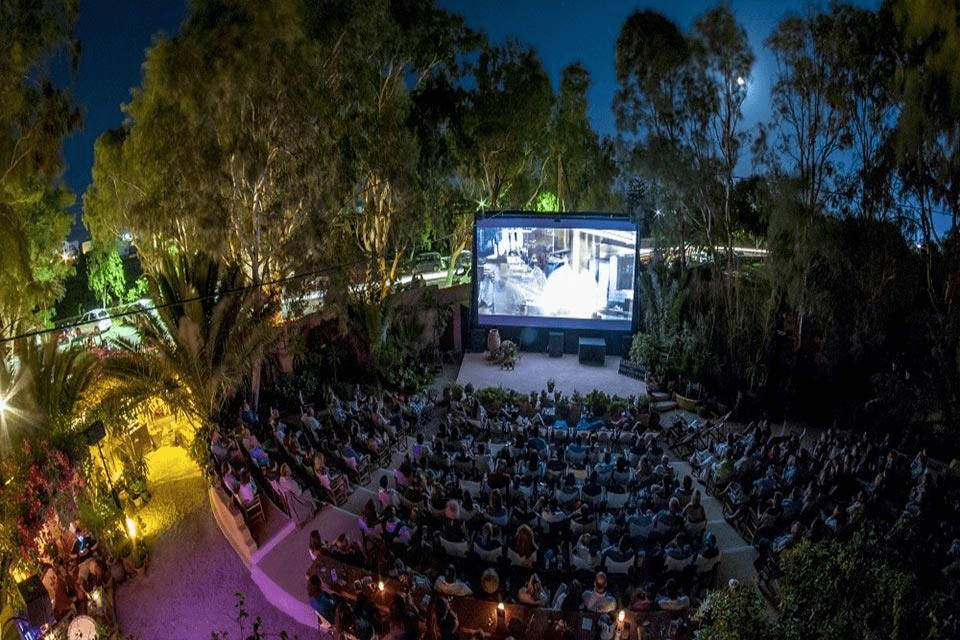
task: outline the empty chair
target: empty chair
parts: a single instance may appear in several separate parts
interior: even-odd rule
[[[252,499],[243,504],[246,522],[251,526],[265,521],[264,511],[263,510],[261,500],[259,495],[255,495]]]

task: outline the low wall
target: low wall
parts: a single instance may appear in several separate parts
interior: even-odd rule
[[[220,488],[209,487],[208,496],[212,512],[219,527],[224,536],[230,543],[248,569],[252,566],[251,558],[258,548],[257,544],[252,537],[240,512],[232,502]]]

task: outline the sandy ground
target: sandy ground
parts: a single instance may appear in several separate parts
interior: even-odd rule
[[[285,630],[291,637],[314,638],[317,632],[300,625],[268,603],[252,580],[248,571],[218,528],[206,500],[206,485],[196,468],[186,461],[186,454],[182,449],[162,448],[151,455],[151,473],[149,486],[153,497],[143,510],[142,517],[153,530],[150,565],[146,575],[133,577],[120,586],[117,593],[117,608],[121,637],[131,636],[139,640],[208,640],[213,632],[227,632],[230,640],[239,640],[250,634],[254,620],[258,615],[263,621],[263,631],[273,635]],[[238,604],[237,591],[245,595],[245,609],[249,615],[242,630],[237,621]]]

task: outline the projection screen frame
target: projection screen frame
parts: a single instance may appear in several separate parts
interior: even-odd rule
[[[524,211],[496,211],[475,214],[472,258],[473,275],[471,293],[471,314],[474,327],[483,328],[514,327],[612,333],[634,333],[638,327],[637,272],[640,265],[640,249],[639,227],[629,216],[620,214],[585,212],[539,213]],[[481,230],[493,228],[521,228],[525,227],[544,229],[570,229],[627,231],[633,234],[633,269],[630,293],[629,317],[621,319],[603,319],[511,314],[480,314],[480,289],[483,284],[485,258],[480,255]]]

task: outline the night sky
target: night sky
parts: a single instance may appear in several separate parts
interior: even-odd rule
[[[611,106],[616,86],[614,75],[614,46],[620,27],[632,10],[648,7],[664,13],[686,31],[695,18],[716,3],[712,1],[679,2],[675,0],[657,0],[643,4],[610,0],[490,0],[437,0],[440,7],[464,14],[470,26],[484,30],[495,43],[515,36],[536,48],[556,88],[563,68],[578,59],[588,68],[594,81],[589,94],[591,122],[600,135],[615,135]],[[85,107],[87,113],[83,131],[67,141],[65,149],[67,163],[66,182],[80,198],[89,183],[94,141],[101,133],[122,123],[123,116],[119,106],[130,99],[130,88],[139,84],[144,52],[157,32],[176,33],[186,7],[186,0],[81,0],[77,32],[83,43],[83,55],[75,86],[76,97]],[[770,117],[767,102],[775,63],[761,45],[781,17],[802,10],[808,3],[797,1],[733,0],[732,5],[739,22],[745,26],[757,57],[745,106],[748,126]],[[880,0],[857,3],[875,9]]]

